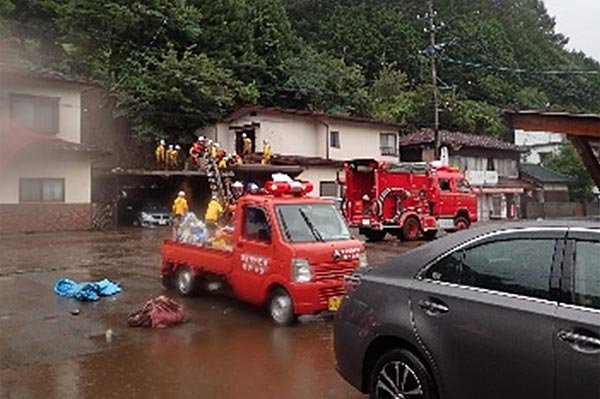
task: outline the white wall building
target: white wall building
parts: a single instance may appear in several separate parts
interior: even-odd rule
[[[522,160],[526,163],[538,165],[542,163],[546,157],[557,153],[566,142],[567,140],[565,135],[558,133],[515,130],[514,135],[514,141],[515,145],[529,148],[529,152],[524,155]]]
[[[305,169],[300,178],[311,181],[315,187],[315,194],[325,196],[340,196],[339,188],[336,183],[337,174],[340,170],[344,161],[357,158],[367,158],[390,161],[398,161],[398,135],[399,125],[369,119],[325,114],[306,111],[251,106],[240,109],[229,115],[216,125],[202,134],[216,141],[229,152],[242,152],[242,137],[244,133],[253,140],[256,152],[262,152],[262,141],[268,139],[276,156],[273,163],[286,159],[288,164],[292,159]]]
[[[0,70],[0,233],[28,231],[46,231],[90,228],[92,224],[91,193],[91,149],[81,145],[81,94],[90,84],[58,74],[6,69]]]

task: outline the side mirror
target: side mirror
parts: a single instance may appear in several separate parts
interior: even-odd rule
[[[258,237],[259,241],[266,242],[270,242],[271,240],[271,238],[270,233],[268,229],[259,229],[258,232]]]

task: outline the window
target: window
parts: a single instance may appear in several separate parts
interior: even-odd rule
[[[485,244],[462,251],[458,251],[444,258],[426,270],[424,277],[438,281],[453,283],[496,291],[545,299],[549,299],[549,288],[550,276],[555,244],[554,240],[515,239],[515,240],[501,241]]]
[[[333,197],[337,198],[338,196],[338,185],[336,182],[332,181],[321,181],[320,184],[320,196],[325,197]]]
[[[65,179],[46,179],[22,178],[19,182],[19,202],[65,202]]]
[[[451,191],[450,181],[447,179],[440,179],[439,182],[440,190],[448,192]]]
[[[386,156],[398,156],[397,133],[380,133],[380,143],[381,155]]]
[[[57,134],[59,129],[59,98],[12,94],[10,97],[10,109],[11,119],[23,126],[28,127],[40,132],[51,134]]]
[[[340,137],[340,135],[339,131],[330,131],[330,147],[335,148],[341,148]]]
[[[575,265],[575,304],[582,306],[600,309],[600,267],[598,260],[600,257],[600,243],[594,242],[579,242],[576,244]]]
[[[290,242],[325,242],[347,240],[352,237],[346,225],[339,212],[334,206],[325,204],[299,204],[297,205],[283,205],[277,206],[276,212],[281,230],[286,238]]]
[[[256,207],[244,207],[245,214],[244,229],[244,238],[247,240],[270,243],[270,228],[268,220],[264,210]]]
[[[470,193],[471,191],[471,187],[469,183],[466,179],[461,179],[457,181],[457,190],[462,193]]]

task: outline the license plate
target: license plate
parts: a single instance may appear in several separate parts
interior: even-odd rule
[[[328,301],[328,310],[334,312],[338,310],[341,304],[343,296],[336,296],[334,297],[330,297]]]
[[[370,219],[363,219],[362,221],[362,225],[365,226],[370,226],[371,222]]]

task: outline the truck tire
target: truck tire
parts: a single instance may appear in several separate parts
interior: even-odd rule
[[[405,221],[402,227],[402,235],[405,241],[414,241],[418,240],[421,229],[420,223],[418,219],[413,216],[409,216]]]
[[[285,289],[278,288],[273,291],[270,297],[268,305],[269,316],[274,323],[279,326],[288,326],[293,324],[296,320],[296,315],[294,314],[293,303],[292,299]]]
[[[192,296],[196,291],[196,286],[197,282],[195,277],[191,269],[187,267],[181,267],[176,271],[175,277],[174,284],[177,291],[180,296]]]
[[[374,230],[369,229],[367,230],[362,231],[362,234],[366,237],[368,242],[377,242],[381,241],[385,238],[386,234],[386,231]]]
[[[470,222],[467,218],[460,216],[455,219],[455,231],[459,231],[461,230],[468,229],[470,226]]]

